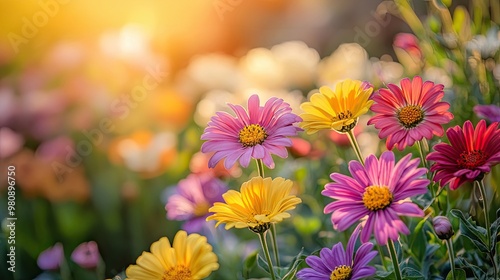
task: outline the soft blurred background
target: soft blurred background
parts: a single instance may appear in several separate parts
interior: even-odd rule
[[[192,174],[220,179],[229,188],[238,189],[241,183],[256,173],[254,168],[225,170],[222,166],[212,170],[207,168],[208,155],[199,154],[201,142],[199,138],[210,117],[218,110],[227,110],[226,102],[242,104],[252,93],[259,93],[262,102],[273,96],[282,97],[300,114],[299,104],[317,88],[347,78],[368,80],[377,88],[387,83],[397,83],[402,77],[419,75],[445,85],[448,99],[456,101],[454,125],[466,119],[477,119],[471,110],[474,104],[498,104],[500,71],[498,56],[500,9],[491,1],[413,1],[414,11],[421,20],[422,28],[406,23],[412,17],[401,13],[394,2],[374,0],[256,0],[128,1],[66,0],[16,1],[0,0],[0,49],[0,218],[4,221],[0,247],[0,279],[94,279],[119,275],[153,242],[164,236],[171,238],[182,227],[185,216],[167,218],[166,204],[180,181]],[[279,229],[281,246],[287,256],[294,256],[303,246],[309,252],[347,237],[333,232],[329,218],[321,212],[325,204],[319,193],[333,171],[346,172],[345,158],[353,158],[346,137],[333,133],[294,139],[290,159],[277,161],[276,169],[266,175],[287,177],[297,182],[296,191],[305,203]],[[213,223],[196,230],[208,237],[220,259],[221,269],[211,275],[212,280],[242,278],[242,259],[259,247],[250,231],[213,229]],[[16,270],[14,274],[6,270],[7,238],[7,166],[16,167]],[[95,241],[100,255],[97,265],[85,268],[70,256],[80,243]],[[372,127],[366,128],[366,119],[361,121],[357,133],[364,154],[378,153],[383,146]],[[40,253],[59,242],[63,246],[64,262],[51,269],[40,265]],[[189,214],[191,218],[202,217],[207,209]],[[259,277],[259,271],[250,271],[249,276]],[[465,100],[457,98],[460,94],[470,96]]]

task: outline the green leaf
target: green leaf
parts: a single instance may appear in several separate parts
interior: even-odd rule
[[[482,276],[486,274],[485,273],[482,269],[477,266],[470,263],[465,259],[461,257],[457,257],[456,260],[462,267],[464,267],[468,268],[473,272],[475,279],[482,279]]]
[[[394,271],[377,271],[375,277],[375,279],[381,279],[394,280],[396,279],[394,273]]]
[[[268,273],[270,273],[269,268],[267,261],[262,258],[258,253],[257,256],[257,263],[259,267]]]
[[[412,232],[410,236],[409,244],[409,248],[412,248],[412,250],[417,258],[419,263],[422,263],[425,258],[426,254],[425,255],[427,244],[427,239],[426,239],[424,231],[422,230],[427,220],[428,219],[424,218],[418,223]]]
[[[401,272],[404,279],[413,280],[418,280],[426,278],[420,272],[415,269],[411,267],[404,267]]]
[[[446,278],[446,280],[466,280],[466,272],[462,269],[455,269],[454,271],[455,275],[455,279],[453,279],[451,271],[448,274]]]
[[[257,262],[257,259],[258,251],[256,250],[247,257],[244,262],[243,271],[243,275],[247,280],[249,277],[250,271],[254,268]]]
[[[450,211],[452,215],[460,219],[460,230],[463,235],[470,239],[477,248],[482,252],[488,253],[490,251],[486,243],[485,237],[486,235],[486,229],[483,228],[474,224],[471,217],[465,218],[464,214],[459,209],[454,209]]]
[[[285,280],[290,280],[294,279],[297,269],[301,263],[305,260],[306,256],[302,254],[303,252],[303,247],[298,254],[294,257],[287,270],[287,273],[280,279]]]
[[[493,256],[495,253],[497,241],[497,236],[500,230],[500,217],[498,217],[499,210],[498,212],[497,210],[497,216],[498,218],[491,224],[490,231],[492,239],[491,244],[490,250],[493,252]]]

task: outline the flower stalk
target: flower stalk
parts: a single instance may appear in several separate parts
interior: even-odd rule
[[[276,278],[274,272],[268,247],[265,234],[267,232],[261,232],[263,233],[258,233],[259,239],[266,258],[268,264],[271,277],[272,280],[276,280]]]
[[[394,269],[394,273],[397,280],[402,280],[402,277],[399,265],[397,254],[396,252],[394,243],[392,239],[389,239],[387,245],[393,264]]]
[[[277,242],[276,231],[276,227],[274,223],[271,226],[271,239],[273,250],[274,255],[277,266],[280,266],[279,255]],[[258,174],[260,177],[264,178],[264,165],[262,161],[262,159],[256,159],[257,168]]]
[[[364,161],[363,157],[361,153],[359,145],[356,139],[352,129],[347,132],[347,135],[355,153],[359,161],[363,165],[365,164]]]
[[[449,260],[450,262],[452,279],[456,280],[455,273],[455,269],[454,256],[454,252],[452,238],[450,238],[446,240],[446,245],[448,250]]]
[[[493,242],[495,242],[492,238],[490,230],[491,224],[490,226],[489,214],[488,205],[486,196],[486,192],[483,180],[479,180],[475,181],[479,188],[483,204],[483,209],[485,221],[485,226],[487,234],[487,241],[488,249],[489,251],[491,247]],[[497,279],[498,274],[498,270],[496,264],[494,256],[490,250],[489,252],[489,256],[492,262],[492,263],[494,270],[494,278],[492,279]]]

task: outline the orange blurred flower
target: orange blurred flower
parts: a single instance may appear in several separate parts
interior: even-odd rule
[[[7,166],[11,165],[16,167],[16,184],[25,196],[30,197],[43,197],[52,202],[71,201],[84,202],[90,197],[90,188],[82,166],[69,169],[72,171],[66,173],[62,180],[59,179],[51,163],[54,161],[39,156],[35,156],[34,152],[28,149],[24,149],[7,160],[1,162],[0,166],[3,170],[7,170]]]

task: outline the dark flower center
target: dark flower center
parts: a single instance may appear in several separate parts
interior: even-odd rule
[[[384,209],[390,205],[393,200],[393,195],[387,186],[377,186],[373,185],[366,188],[362,198],[364,205],[368,210],[373,211]]]
[[[266,232],[270,227],[271,225],[271,223],[261,223],[263,224],[258,224],[258,225],[253,227],[249,227],[249,231],[250,230],[253,232],[257,233],[257,234]]]
[[[243,146],[244,147],[252,147],[257,145],[258,144],[262,144],[264,141],[268,136],[265,130],[261,125],[257,124],[251,124],[246,126],[239,131],[239,141]]]
[[[330,280],[347,280],[351,278],[352,274],[352,269],[350,266],[344,265],[340,265],[342,266],[337,266],[332,272],[330,276]]]
[[[479,166],[483,165],[486,161],[487,160],[487,156],[483,151],[479,150],[474,150],[472,151],[465,151],[460,154],[460,158],[457,161],[457,163],[461,169],[474,169]]]
[[[338,113],[336,119],[332,120],[334,121],[341,120],[346,120],[352,119],[353,114],[352,113],[350,110],[345,110],[347,111]],[[343,133],[348,132],[354,128],[357,122],[357,120],[352,120],[352,122],[341,127],[340,131],[339,129],[338,131]]]
[[[424,112],[421,108],[420,106],[414,105],[407,105],[399,110],[397,113],[397,117],[400,123],[406,128],[412,128],[417,126],[424,118]]]

